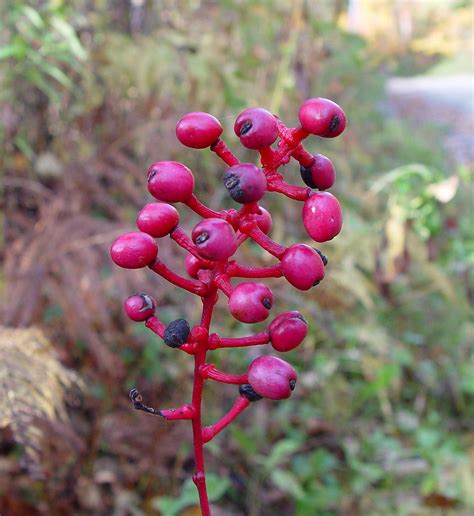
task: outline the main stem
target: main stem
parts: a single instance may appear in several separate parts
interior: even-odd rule
[[[192,421],[194,453],[195,457],[195,471],[193,479],[198,491],[200,502],[201,511],[203,516],[210,516],[210,510],[205,477],[204,452],[204,445],[202,433],[202,416],[201,412],[203,383],[204,379],[200,373],[200,369],[206,362],[206,356],[208,348],[208,337],[198,342],[195,353],[195,363],[192,402],[195,411]],[[209,331],[213,311],[216,300],[217,287],[214,285],[213,276],[209,284],[210,288],[206,296],[202,298],[203,302],[203,307],[201,325]]]

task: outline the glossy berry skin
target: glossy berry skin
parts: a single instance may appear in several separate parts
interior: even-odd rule
[[[249,149],[257,150],[272,145],[278,137],[278,129],[276,119],[271,113],[264,109],[260,108],[251,108],[242,112],[237,118],[234,125],[234,132],[239,138],[243,146]]]
[[[141,231],[150,235],[156,238],[160,238],[169,234],[179,223],[179,213],[172,205],[164,203],[149,203],[142,208],[137,217],[137,226]]]
[[[118,237],[113,243],[111,247],[110,254],[112,259],[118,266],[129,269],[136,269],[146,267],[157,257],[158,251],[158,246],[154,239],[148,234],[140,232],[130,232]]]
[[[269,314],[273,304],[273,295],[270,289],[262,283],[258,282],[245,282],[238,285],[233,291],[229,299],[229,309],[232,315],[238,320],[244,323],[256,323],[265,320]]]
[[[192,195],[194,188],[194,178],[192,172],[184,165],[178,162],[170,161],[160,161],[152,164],[148,170],[147,174],[148,188],[150,194],[160,201],[172,203],[181,202],[186,202]]]
[[[283,275],[292,286],[301,290],[307,290],[316,285],[324,278],[325,272],[324,264],[322,259],[315,249],[305,244],[298,244],[292,246],[287,249],[282,258],[281,263]]]
[[[342,227],[342,211],[339,203],[335,196],[327,192],[316,192],[307,199],[304,205],[302,213],[304,227],[311,238],[317,242],[323,242],[328,241],[338,235]]]
[[[179,141],[184,145],[191,148],[200,149],[209,147],[217,141],[222,133],[223,129],[220,123],[215,117],[208,113],[202,112],[191,112],[182,117],[177,124],[176,129],[176,135]]]
[[[267,183],[265,175],[261,169],[254,164],[246,163],[240,163],[230,167],[225,173],[223,179],[224,185],[228,191],[233,200],[239,203],[244,204],[258,202],[264,195],[267,187]]]
[[[257,358],[251,364],[247,372],[248,378],[248,382],[257,394],[263,397],[274,400],[279,400],[288,398],[295,387],[297,379],[297,374],[294,368],[290,364],[275,356],[271,355],[266,355]]]
[[[330,138],[336,137],[343,132],[346,126],[346,115],[340,106],[332,101],[324,98],[312,98],[305,101],[301,106],[298,114],[300,122],[303,128],[311,134],[323,137]]]
[[[310,188],[321,190],[325,190],[333,186],[336,176],[334,167],[331,161],[325,156],[321,154],[315,154],[313,163],[308,167],[300,166],[300,173],[303,180]]]
[[[299,311],[288,311],[277,316],[272,322],[269,327],[269,333],[272,345],[274,349],[280,352],[286,352],[298,347],[307,335],[307,323]]]
[[[128,317],[134,321],[139,322],[145,321],[149,318],[154,315],[156,307],[156,303],[154,299],[147,294],[142,293],[140,294],[136,294],[128,297],[124,304],[124,308],[126,313]]]
[[[221,219],[215,218],[210,218],[204,220],[196,225],[192,232],[191,237],[200,255],[204,258],[215,261],[220,261],[225,260],[234,254],[237,249],[237,241],[235,231],[229,223]]]
[[[253,215],[253,219],[257,221],[257,225],[262,232],[266,234],[270,233],[273,226],[273,223],[271,215],[266,209],[259,205],[259,213]]]
[[[191,278],[198,279],[198,274],[199,270],[207,268],[202,261],[193,255],[189,253],[185,259],[185,268],[187,273]]]

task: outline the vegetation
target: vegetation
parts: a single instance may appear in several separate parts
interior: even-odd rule
[[[0,500],[1,514],[75,513],[178,513],[192,510],[197,498],[186,480],[193,468],[186,426],[153,423],[130,407],[126,391],[136,385],[154,407],[188,398],[189,360],[177,355],[173,364],[157,339],[126,321],[120,301],[137,290],[154,292],[164,323],[183,317],[195,323],[201,307],[144,271],[122,273],[110,264],[108,249],[115,236],[133,228],[134,214],[144,203],[143,178],[150,163],[163,159],[181,160],[199,176],[197,195],[212,207],[235,207],[224,193],[221,164],[210,154],[180,147],[173,136],[175,121],[190,110],[209,111],[219,117],[230,144],[234,117],[246,106],[261,105],[296,124],[295,111],[304,98],[321,95],[336,100],[348,113],[348,129],[338,141],[312,142],[308,150],[332,156],[338,175],[335,192],[344,209],[344,228],[339,238],[323,247],[330,260],[325,281],[309,293],[296,293],[277,281],[269,282],[277,300],[275,313],[294,307],[310,319],[312,332],[289,358],[300,374],[292,403],[259,402],[252,417],[243,414],[239,423],[215,439],[208,448],[210,500],[226,514],[446,514],[470,514],[474,506],[473,377],[473,299],[474,231],[471,221],[473,188],[470,164],[459,164],[441,145],[447,127],[412,125],[393,116],[383,96],[386,73],[418,73],[437,63],[438,69],[450,69],[440,61],[463,45],[469,6],[464,2],[447,3],[443,25],[435,8],[410,7],[415,32],[392,49],[377,45],[371,34],[348,32],[350,14],[344,2],[224,1],[97,2],[92,11],[86,2],[24,2],[8,0],[0,5],[0,131],[5,212],[2,286],[8,292],[1,310],[4,326],[27,328],[23,334],[1,329],[0,351],[3,357],[23,356],[40,337],[31,329],[40,325],[67,370],[51,358],[45,341],[43,367],[56,391],[45,395],[37,389],[31,395],[44,401],[34,438],[14,434],[19,423],[2,413]],[[262,203],[274,214],[273,238],[285,245],[304,240],[298,207],[269,194]],[[25,400],[21,379],[38,375],[42,352],[19,368],[0,369],[0,377],[13,376],[3,390]],[[66,400],[70,420],[44,418],[61,409],[63,391],[78,375],[86,385],[79,404]],[[215,404],[204,416],[207,425],[233,404],[235,390],[208,386]],[[254,354],[240,351],[214,357],[217,368],[243,371]],[[215,331],[238,337],[248,332],[217,305]],[[267,265],[258,248],[249,247],[244,261]],[[434,35],[455,26],[448,49]],[[42,450],[22,467],[21,458],[30,444]],[[172,262],[180,252],[163,245],[164,261]],[[189,230],[198,221],[189,214],[180,220]],[[287,173],[299,182],[297,167]],[[252,161],[253,152],[238,156]]]

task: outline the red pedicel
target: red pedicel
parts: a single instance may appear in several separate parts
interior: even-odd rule
[[[158,246],[154,239],[148,234],[140,232],[130,232],[118,237],[112,244],[110,252],[112,260],[121,267],[131,269],[136,269],[145,267],[151,263],[156,257],[158,253]]]
[[[274,143],[278,136],[278,126],[275,118],[271,113],[264,109],[260,108],[251,108],[242,112],[237,118],[234,125],[234,132],[240,138],[240,142],[247,148],[256,150],[267,147]]]
[[[179,141],[184,145],[191,148],[201,149],[212,146],[219,138],[223,130],[221,124],[215,117],[208,113],[202,112],[191,112],[182,117],[177,124],[176,129],[176,135]]]
[[[225,260],[234,254],[237,249],[237,241],[235,232],[231,225],[222,219],[214,218],[209,218],[197,224],[193,229],[191,237],[199,253],[203,257],[215,261],[220,261]]]
[[[248,370],[248,382],[257,394],[268,399],[279,400],[288,398],[295,387],[297,378],[297,374],[294,368],[290,364],[275,356],[271,355],[265,355],[254,360],[251,364]]]
[[[303,128],[311,134],[323,137],[330,138],[336,137],[343,132],[346,126],[346,115],[340,106],[332,101],[324,98],[313,98],[305,101],[301,106],[298,114],[300,122]]]
[[[179,223],[179,213],[172,205],[164,203],[152,203],[145,205],[139,213],[137,219],[137,227],[143,232],[147,233],[153,237],[158,238],[168,235]]]
[[[266,178],[262,170],[254,164],[246,163],[239,163],[229,168],[225,173],[223,179],[224,185],[228,191],[233,200],[239,203],[244,204],[253,203],[258,201],[264,196],[267,186]]]
[[[154,162],[147,171],[148,190],[151,194],[160,201],[173,203],[186,201],[191,197],[194,187],[194,178],[192,172],[184,165],[178,162],[170,161]]]
[[[272,322],[269,327],[269,333],[272,345],[275,350],[282,352],[287,352],[297,347],[303,341],[307,334],[307,323],[299,311],[288,311],[277,316]]]
[[[340,233],[342,225],[342,211],[339,203],[335,196],[327,192],[316,192],[307,199],[304,205],[302,214],[304,226],[309,236],[317,242],[324,242],[330,240]]]
[[[305,184],[314,189],[325,190],[333,186],[336,176],[334,167],[331,161],[325,156],[321,154],[316,154],[312,163],[308,167],[300,166],[300,173]]]
[[[229,309],[232,315],[238,320],[245,323],[254,323],[264,321],[268,316],[273,304],[273,295],[271,291],[265,284],[258,282],[245,282],[238,285],[233,291],[229,299]]]
[[[282,270],[283,274],[290,284],[301,290],[307,290],[316,285],[324,278],[325,273],[325,269],[323,261],[320,255],[311,247],[305,244],[297,244],[288,248],[284,254],[281,261]]]
[[[137,322],[141,322],[145,321],[149,318],[154,315],[156,307],[156,303],[154,299],[147,294],[142,293],[140,294],[136,294],[128,297],[124,304],[124,308],[126,313],[129,318]]]

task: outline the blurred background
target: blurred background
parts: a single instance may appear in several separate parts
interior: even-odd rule
[[[276,298],[275,312],[300,308],[311,325],[306,341],[286,358],[299,370],[299,385],[290,401],[257,403],[207,447],[209,486],[215,514],[240,515],[472,514],[474,510],[474,444],[473,281],[474,243],[472,167],[474,156],[472,3],[458,0],[344,0],[330,1],[238,0],[1,1],[0,10],[0,133],[3,207],[0,358],[0,511],[3,516],[44,514],[195,515],[197,497],[189,480],[193,467],[190,424],[170,423],[134,411],[126,395],[131,386],[140,388],[150,406],[174,407],[190,399],[193,360],[166,347],[142,326],[125,319],[121,301],[133,292],[146,291],[156,298],[165,323],[182,316],[196,324],[201,303],[146,271],[121,271],[111,263],[107,251],[114,237],[133,228],[137,211],[149,200],[145,182],[147,166],[156,160],[180,160],[195,172],[198,196],[215,209],[235,207],[222,186],[223,164],[209,152],[180,147],[173,132],[177,120],[188,111],[210,111],[223,122],[225,140],[243,161],[255,161],[257,156],[241,147],[232,130],[234,118],[246,107],[262,106],[296,126],[298,106],[308,97],[321,96],[336,100],[348,114],[348,128],[338,140],[308,139],[307,149],[325,154],[335,163],[338,177],[333,191],[343,205],[345,227],[338,238],[321,246],[330,259],[325,282],[307,293],[297,292],[282,280],[269,281]],[[306,241],[298,203],[269,193],[262,204],[274,214],[273,238],[283,244]],[[204,400],[206,425],[218,419],[234,402],[236,387],[208,384]],[[213,352],[211,360],[224,370],[241,372],[260,350]],[[233,337],[259,330],[233,321],[220,300],[213,328]],[[183,253],[170,242],[162,242],[159,255],[182,272]],[[242,261],[261,266],[270,259],[250,244],[240,251]],[[296,161],[285,168],[288,181],[301,184]],[[189,230],[198,219],[181,208],[183,226]]]

